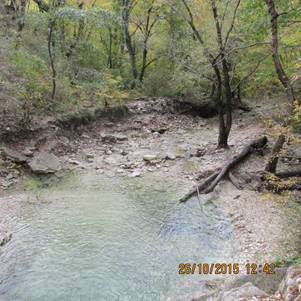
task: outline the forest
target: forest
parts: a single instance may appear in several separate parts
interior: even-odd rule
[[[256,300],[299,300],[301,293],[301,145],[301,0],[2,0],[0,4],[0,142],[0,256],[5,262],[0,278],[0,300],[47,300],[129,300]],[[195,260],[207,262],[256,262],[256,267],[275,261],[267,270],[279,269],[279,278],[272,276],[268,286],[256,276],[241,286],[226,279],[223,285],[217,279],[209,291],[206,280],[196,287],[179,275],[163,277],[183,262],[199,264]],[[129,261],[132,267],[156,257],[153,267],[135,275],[122,265],[123,256],[105,244],[96,246],[89,240],[97,228],[103,241],[119,240],[126,253],[138,257],[137,262]],[[78,226],[90,221],[91,228],[74,233],[74,240],[84,240],[79,249],[81,261],[70,260],[76,253],[66,235],[58,234]],[[63,248],[52,257],[49,250],[57,249],[53,244],[46,248],[46,258],[35,257],[44,241],[45,232]],[[22,279],[29,272],[28,263],[22,256],[23,244],[28,244],[28,258],[37,258],[31,278]],[[22,226],[14,218],[23,211],[30,229],[19,237],[17,228]],[[140,244],[132,251],[130,234],[134,227]],[[122,287],[114,270],[115,266],[125,273],[127,280]],[[65,290],[54,293],[58,279],[65,279],[70,275],[70,281],[64,282]],[[98,284],[107,287],[101,293],[92,278],[97,272],[104,277]],[[75,279],[76,272],[64,266],[67,262],[82,270],[84,277]],[[159,233],[153,238],[155,246],[148,240],[147,228]],[[96,255],[95,267],[89,265],[82,258]],[[166,251],[166,266],[158,277],[159,258],[164,261]],[[116,265],[106,272],[100,270],[100,262]],[[160,246],[159,255],[141,256]],[[46,288],[38,295],[38,275]],[[64,267],[59,276],[51,270],[56,267]],[[56,199],[69,200],[62,209]],[[183,274],[193,274],[190,266],[185,266]],[[66,219],[59,232],[53,227]],[[190,227],[181,217],[184,213],[191,222]],[[190,236],[194,243],[186,250],[183,245],[188,244]],[[93,190],[99,196],[100,204],[94,201]],[[24,273],[11,272],[11,264]],[[20,259],[13,264],[8,254]],[[198,221],[191,211],[201,212]],[[101,223],[93,213],[99,211]],[[132,208],[137,208],[137,215],[132,215]],[[92,246],[88,253],[84,244]],[[33,237],[31,244],[24,237]],[[175,203],[185,209],[175,209]],[[189,294],[180,288],[187,286]],[[78,295],[73,292],[77,285]]]

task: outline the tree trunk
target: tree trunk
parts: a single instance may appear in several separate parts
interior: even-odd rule
[[[43,12],[48,12],[50,8],[48,4],[43,0],[33,0],[38,6],[40,11]]]
[[[279,80],[285,89],[286,91],[288,103],[287,110],[287,117],[291,117],[293,113],[294,103],[295,100],[294,91],[289,79],[283,68],[279,54],[278,24],[278,19],[279,15],[277,11],[273,0],[265,0],[269,13],[271,17],[271,29],[272,39],[271,43],[272,49],[272,56],[276,72]],[[265,170],[272,173],[276,172],[279,154],[279,153],[283,146],[286,138],[283,134],[279,135],[279,136],[273,149],[272,155],[267,164]],[[287,121],[284,121],[283,125],[286,125]]]
[[[230,77],[229,73],[228,62],[226,56],[222,34],[222,31],[220,23],[215,0],[211,0],[212,11],[215,22],[218,43],[220,52],[220,56],[222,65],[223,80],[223,84],[225,91],[225,106],[223,110],[225,110],[226,119],[223,127],[220,126],[220,130],[222,129],[223,131],[219,136],[219,147],[224,148],[228,148],[228,138],[231,130],[232,124],[232,94],[230,82]]]
[[[18,32],[21,32],[23,30],[25,23],[25,16],[26,10],[27,0],[21,0],[20,3],[20,5],[18,9]]]
[[[54,22],[53,20],[49,22],[48,31],[48,51],[52,73],[52,88],[51,99],[54,100],[56,91],[56,71],[54,63],[54,56],[52,46],[53,48],[53,36]]]
[[[279,156],[279,154],[284,144],[286,139],[285,135],[281,134],[283,135],[279,135],[277,140],[273,148],[271,157],[270,157],[265,169],[266,172],[274,173],[276,172]]]
[[[124,32],[125,42],[129,55],[132,74],[133,80],[132,79],[131,89],[135,88],[136,82],[138,76],[136,60],[136,56],[135,49],[133,45],[132,38],[129,29],[129,22],[131,6],[132,5],[130,0],[124,0],[123,3],[123,9],[122,13],[123,25]]]
[[[273,0],[265,0],[271,19],[272,46],[272,56],[276,72],[279,80],[285,89],[286,91],[288,103],[288,115],[291,116],[293,112],[295,97],[293,88],[289,79],[283,68],[279,54],[279,50],[278,27],[278,19],[279,15],[277,11]]]
[[[144,44],[142,58],[142,65],[140,74],[139,79],[140,82],[143,82],[145,71],[147,63],[147,56],[148,52],[147,47],[147,41],[144,41]]]
[[[75,34],[75,39],[71,45],[66,53],[66,57],[69,59],[70,59],[74,51],[80,40],[80,38],[83,32],[85,25],[84,18],[80,16],[79,21],[78,30],[76,36]],[[80,10],[83,10],[84,4],[82,1],[78,6]]]

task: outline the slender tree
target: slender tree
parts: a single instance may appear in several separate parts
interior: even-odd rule
[[[136,57],[136,51],[133,43],[132,38],[130,31],[130,17],[133,7],[136,3],[136,1],[134,0],[122,0],[122,16],[123,26],[124,36],[125,42],[129,56],[131,68],[132,75],[133,79],[131,84],[131,88],[135,87],[138,76]]]
[[[279,51],[278,17],[280,16],[276,9],[275,4],[273,0],[265,0],[266,5],[270,16],[271,30],[271,40],[272,56],[274,64],[275,70],[277,74],[279,80],[283,86],[286,92],[287,98],[287,115],[283,123],[283,127],[287,126],[288,119],[292,116],[294,105],[295,97],[294,90],[289,78],[286,73],[284,69],[280,58]],[[269,159],[265,169],[267,172],[274,173],[276,172],[279,156],[279,154],[286,140],[286,136],[284,134],[280,134],[273,148],[271,157]]]
[[[217,91],[215,94],[215,100],[217,105],[219,118],[219,125],[218,148],[228,148],[228,140],[232,125],[232,110],[233,94],[231,88],[230,71],[227,50],[230,35],[234,27],[238,8],[240,4],[240,0],[238,0],[233,13],[230,27],[223,36],[222,25],[215,0],[210,1],[211,10],[215,25],[216,37],[218,45],[218,52],[215,53],[209,49],[209,47],[200,31],[196,27],[192,11],[186,0],[182,0],[188,14],[188,22],[193,32],[196,39],[201,45],[204,51],[204,54],[211,66],[214,72],[216,82],[214,86]]]

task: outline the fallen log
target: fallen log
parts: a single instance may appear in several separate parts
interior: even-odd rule
[[[220,169],[219,169],[211,175],[200,184],[196,187],[191,190],[178,201],[180,202],[184,202],[191,198],[194,194],[198,192],[201,194],[206,194],[212,192],[216,186],[235,166],[242,161],[249,155],[253,152],[265,146],[267,142],[267,137],[264,136],[258,139],[254,140],[246,146],[243,149],[237,156],[235,156],[229,161]],[[235,181],[233,177],[231,178]]]
[[[276,175],[278,178],[282,178],[297,177],[301,177],[301,170],[294,170],[292,171],[288,171],[276,173]]]

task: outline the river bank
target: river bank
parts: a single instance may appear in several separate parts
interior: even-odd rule
[[[236,111],[229,150],[219,150],[215,149],[217,133],[217,118],[206,119],[196,116],[176,113],[166,109],[166,101],[162,99],[146,99],[137,100],[128,104],[129,115],[118,119],[102,118],[89,124],[77,126],[76,130],[60,127],[51,121],[41,130],[32,135],[29,139],[14,140],[4,145],[30,159],[40,154],[49,153],[55,156],[60,163],[61,169],[53,176],[46,176],[49,180],[47,185],[51,185],[51,181],[57,182],[68,173],[78,174],[93,173],[110,177],[126,178],[133,181],[137,178],[147,179],[149,175],[161,182],[167,179],[177,178],[179,197],[195,185],[200,177],[215,169],[236,153],[249,141],[264,134],[266,130],[262,122],[262,112],[269,109],[254,103],[252,112]],[[252,182],[243,190],[239,190],[230,183],[225,181],[212,194],[201,198],[200,202],[209,202],[226,213],[233,228],[235,254],[238,262],[244,263],[248,260],[262,263],[275,261],[276,259],[296,256],[300,253],[301,231],[300,222],[301,210],[297,200],[301,198],[298,192],[286,196],[257,192]],[[45,184],[45,176],[38,176],[30,172],[28,168],[4,158],[2,162],[1,183],[3,190],[1,194],[1,210],[2,236],[14,239],[14,233],[10,233],[10,225],[19,206],[17,198],[10,197],[10,185],[22,193]],[[254,155],[235,171],[237,178],[246,173],[260,171],[266,159],[263,155]],[[282,161],[281,168],[291,163]],[[38,193],[35,202],[40,202]],[[269,148],[264,151],[270,152]]]

